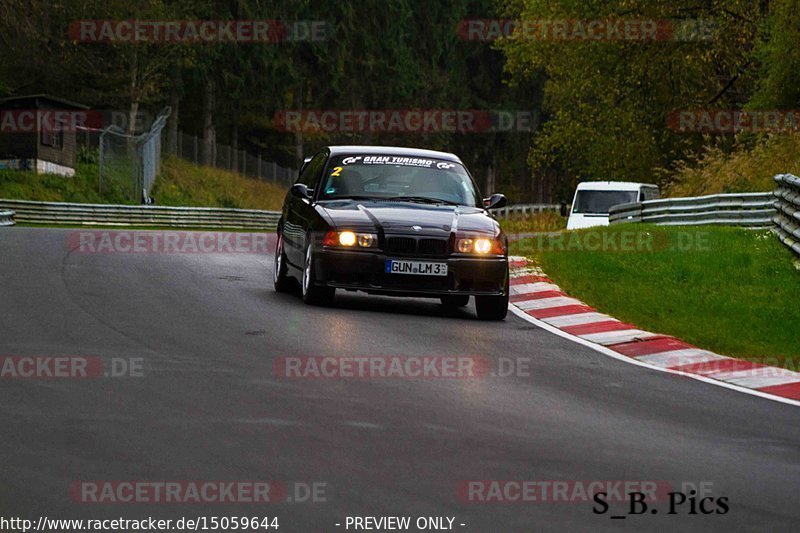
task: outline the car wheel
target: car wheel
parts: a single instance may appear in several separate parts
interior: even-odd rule
[[[440,297],[441,303],[444,307],[453,308],[463,307],[468,305],[469,301],[469,295],[449,295]]]
[[[503,320],[506,316],[508,311],[509,297],[509,290],[508,275],[506,275],[505,288],[505,294],[501,296],[475,296],[476,309],[478,318],[482,320]]]
[[[333,299],[335,292],[334,288],[316,285],[316,283],[313,266],[313,253],[311,244],[309,244],[306,249],[305,259],[301,284],[303,301],[307,304],[314,305],[325,305],[330,303]]]
[[[284,243],[282,233],[278,233],[278,239],[276,247],[274,262],[274,269],[273,276],[274,288],[276,292],[288,292],[291,287],[291,281],[287,275],[287,269],[286,258],[284,250]]]

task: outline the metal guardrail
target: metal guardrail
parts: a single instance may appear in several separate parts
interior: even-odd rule
[[[774,177],[778,186],[773,194],[776,198],[776,213],[772,219],[775,225],[776,234],[781,242],[800,256],[800,178],[790,174],[781,174]]]
[[[633,222],[653,223],[660,225],[730,225],[758,229],[771,228],[773,217],[776,213],[775,204],[776,202],[772,192],[757,193],[719,194],[696,197],[658,199],[617,205],[610,209],[609,220],[610,224]]]
[[[15,212],[10,210],[0,210],[0,227],[5,226],[11,226],[15,224],[14,216],[15,218]]]
[[[547,211],[557,211],[560,209],[560,205],[556,204],[519,204],[504,207],[493,210],[492,213],[498,218],[527,218],[530,216]]]
[[[243,229],[275,229],[281,212],[255,210],[153,206],[56,203],[0,199],[0,211],[11,209],[15,212],[16,222],[39,224],[116,226],[126,227],[137,226],[153,226],[179,228],[220,228]]]

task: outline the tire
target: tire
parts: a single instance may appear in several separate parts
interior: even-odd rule
[[[501,296],[476,296],[475,299],[477,315],[480,320],[503,320],[507,316],[509,301],[509,290],[508,275],[506,272],[505,289],[505,294]]]
[[[276,292],[287,292],[291,289],[292,281],[287,275],[287,270],[286,257],[284,251],[283,237],[282,233],[278,233],[278,240],[275,253],[273,278],[274,288]]]
[[[327,305],[332,302],[335,292],[334,288],[316,285],[316,281],[313,267],[313,251],[310,243],[306,249],[301,285],[302,297],[304,303],[311,305]]]
[[[448,295],[440,298],[441,304],[445,307],[449,308],[453,308],[464,307],[468,305],[469,301],[469,295]]]

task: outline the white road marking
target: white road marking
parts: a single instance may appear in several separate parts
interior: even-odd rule
[[[251,419],[234,419],[233,421],[237,423],[247,424],[268,425],[286,426],[293,425],[298,425],[298,422],[280,419],[270,418],[255,418]]]
[[[549,332],[582,345],[610,357],[629,364],[657,371],[690,378],[699,381],[777,402],[800,407],[800,401],[773,395],[753,389],[747,388],[734,384],[709,378],[701,375],[684,372],[656,366],[645,363],[633,358],[619,353],[605,346],[600,345],[565,332],[520,310],[514,305],[510,305],[510,311],[524,320]]]
[[[730,383],[748,387],[756,388],[800,382],[800,373],[794,372],[790,370],[771,367],[763,367],[759,368],[747,369],[709,374],[709,377]]]
[[[548,291],[561,291],[560,287],[552,283],[544,282],[534,282],[536,283],[521,284],[516,286],[512,286],[512,293],[514,288],[519,287],[525,287],[530,290],[525,290],[516,294],[525,294],[541,292]]]
[[[643,339],[660,335],[653,333],[637,329],[628,329],[626,330],[620,330],[586,334],[578,336],[589,341],[604,345],[610,345],[634,341],[634,340]]]
[[[349,421],[344,423],[345,425],[353,427],[371,429],[382,429],[382,427],[373,423],[357,421]]]
[[[763,392],[756,388],[800,382],[800,373],[776,367],[768,367],[710,374],[709,376],[676,370],[662,365],[680,366],[726,359],[734,359],[696,348],[666,351],[639,357],[633,357],[619,353],[602,344],[615,344],[628,340],[647,338],[660,335],[640,330],[626,330],[578,336],[562,331],[559,327],[597,322],[616,319],[600,313],[588,312],[544,319],[537,319],[526,312],[521,306],[528,302],[510,303],[509,308],[511,312],[528,322],[560,337],[567,339],[625,363],[657,371],[681,376],[769,400],[795,406],[800,406],[800,401]],[[552,285],[556,288],[545,290],[561,290],[556,285],[539,282],[511,286],[511,294],[523,294],[536,291],[537,287]],[[557,300],[561,306],[566,301],[575,302],[580,305],[587,305],[579,300],[567,297],[558,297],[532,301]],[[527,271],[529,266],[511,270],[511,277],[523,270]],[[525,262],[525,258],[519,256],[509,257],[510,261]],[[591,339],[599,339],[607,342],[599,343]],[[542,309],[553,305],[546,302]],[[537,267],[538,275],[545,275]]]
[[[564,327],[616,320],[611,316],[596,312],[585,312],[574,314],[541,319],[545,322],[558,327]]]
[[[513,303],[515,305],[524,310],[544,309],[548,308],[565,306],[570,305],[586,305],[576,299],[568,297],[549,297],[551,298],[546,298],[524,301]]]
[[[730,358],[718,355],[711,352],[695,348],[686,349],[672,350],[636,357],[637,360],[661,367],[676,367],[685,365],[703,363],[715,360],[726,359]]]
[[[516,294],[518,295],[531,293],[536,292],[535,287],[539,282],[535,282],[533,283],[515,284],[510,285],[510,294]]]

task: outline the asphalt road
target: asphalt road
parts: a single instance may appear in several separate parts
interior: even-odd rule
[[[92,254],[68,249],[68,229],[0,228],[0,356],[87,356],[139,360],[142,375],[119,378],[54,379],[0,379],[0,516],[79,518],[215,516],[278,516],[283,532],[344,531],[346,516],[455,516],[454,530],[475,532],[641,530],[791,531],[800,523],[800,412],[798,408],[619,362],[537,328],[512,315],[500,324],[476,320],[473,306],[446,315],[436,301],[339,294],[334,308],[305,307],[297,296],[274,293],[271,287],[271,256],[240,254]],[[593,502],[468,503],[458,497],[458,485],[466,480],[657,480],[678,488],[683,482],[712,484],[714,497],[728,497],[728,514],[667,515],[664,502],[654,503],[661,513],[613,519],[628,507],[615,505],[607,515],[593,514]],[[206,506],[194,504],[77,504],[70,497],[69,486],[81,480],[275,480],[324,484],[324,501]],[[526,357],[529,369],[507,377],[491,376],[480,379],[285,379],[272,372],[278,356],[361,356],[481,356],[495,363],[502,357]]]

